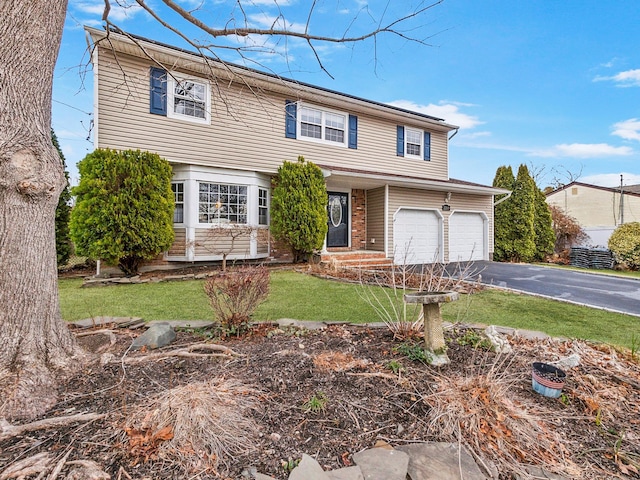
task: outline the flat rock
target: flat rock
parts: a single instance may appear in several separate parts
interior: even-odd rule
[[[255,480],[277,480],[272,477],[260,473],[256,473],[255,476]]]
[[[408,472],[410,480],[425,480],[429,479],[448,480],[486,480],[486,476],[482,472],[471,455],[465,447],[456,443],[428,442],[401,446],[397,449],[408,454],[409,460]]]
[[[289,477],[289,480],[331,480],[327,473],[322,468],[315,459],[304,453],[300,462],[297,467],[293,469]]]
[[[159,323],[164,323],[168,324],[174,328],[193,329],[204,329],[211,328],[217,325],[217,323],[213,321],[209,320],[190,320],[186,321],[180,320],[153,320],[146,323],[150,326]]]
[[[293,327],[302,328],[310,330],[319,330],[323,329],[327,327],[326,323],[317,321],[302,321],[294,319],[282,318],[284,319],[278,319],[277,323],[280,328],[287,327]]]
[[[70,322],[69,325],[80,328],[90,328],[94,327],[114,324],[122,327],[142,321],[142,317],[119,317],[99,316]]]
[[[176,333],[172,326],[165,322],[163,322],[154,324],[146,331],[135,339],[132,344],[132,349],[139,349],[145,347],[149,349],[156,349],[171,344],[176,338]]]
[[[526,471],[531,476],[526,478],[529,480],[569,480],[569,477],[565,477],[560,475],[549,472],[540,467],[536,466],[526,466]],[[516,476],[517,480],[524,480],[520,475]]]
[[[351,466],[353,467],[348,467],[330,471],[326,472],[330,480],[365,480],[361,470],[359,466]]]
[[[517,335],[528,340],[545,340],[551,338],[548,334],[539,331],[525,330],[516,330],[516,335]]]
[[[383,448],[374,448],[359,452],[353,455],[354,460],[361,470],[365,480],[406,480],[409,462],[409,456],[404,452],[397,450],[390,450]]]

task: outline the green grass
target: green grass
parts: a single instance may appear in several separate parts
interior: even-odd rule
[[[464,296],[458,301],[442,306],[443,319],[453,322],[491,324],[517,328],[543,331],[551,335],[596,340],[632,348],[632,338],[640,337],[640,318],[534,297],[493,290],[487,290],[471,296]],[[154,284],[115,285],[107,287],[81,288],[82,280],[61,279],[59,283],[62,315],[68,321],[97,316],[139,316],[147,320],[189,320],[212,319],[213,315],[203,288],[203,281],[166,282]],[[278,271],[271,274],[271,289],[268,299],[259,306],[253,317],[256,320],[275,320],[281,318],[293,318],[303,320],[337,320],[359,323],[380,321],[374,310],[358,293],[363,288],[358,285],[330,281],[290,271]]]
[[[468,311],[460,313],[466,300],[462,299],[457,302],[443,306],[443,318],[452,320],[458,314],[465,322],[497,325],[522,329],[542,331],[551,335],[600,341],[631,348],[633,334],[637,337],[640,333],[640,318],[527,295],[522,295],[490,289],[472,296]]]
[[[147,320],[206,320],[213,319],[213,314],[203,289],[203,281],[164,282],[158,283],[119,285],[103,287],[81,288],[82,279],[60,279],[59,284],[60,302],[62,315],[65,320],[69,321],[99,316],[124,316],[141,317]]]
[[[640,279],[640,271],[620,270],[599,269],[591,268],[584,268],[576,267],[568,265],[563,265],[547,263],[538,263],[537,266],[549,267],[586,273],[598,274],[600,275],[619,276]]]

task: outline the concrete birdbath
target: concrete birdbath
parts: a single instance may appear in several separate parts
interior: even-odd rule
[[[407,303],[423,305],[424,334],[426,350],[432,355],[431,365],[437,366],[451,363],[446,353],[441,313],[440,310],[440,304],[447,303],[458,300],[459,296],[458,292],[424,292],[424,291],[404,295],[404,301]]]

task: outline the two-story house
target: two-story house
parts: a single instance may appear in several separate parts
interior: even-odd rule
[[[493,249],[493,196],[506,191],[448,178],[448,141],[458,128],[434,117],[229,64],[143,38],[109,32],[86,27],[92,41],[95,94],[94,121],[96,148],[139,149],[158,153],[172,164],[174,176],[176,242],[164,257],[170,263],[220,260],[221,248],[212,248],[211,226],[239,229],[244,233],[236,239],[228,258],[265,259],[277,253],[266,236],[258,233],[269,228],[271,180],[284,160],[296,161],[299,155],[323,169],[328,193],[326,252],[367,251],[400,263],[423,263],[490,259]]]

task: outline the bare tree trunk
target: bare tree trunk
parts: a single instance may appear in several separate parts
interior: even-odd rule
[[[1,0],[0,5],[0,130],[0,415],[8,418],[33,417],[42,413],[56,401],[56,383],[60,373],[71,371],[71,358],[81,353],[60,315],[58,298],[54,224],[54,214],[59,195],[65,182],[61,161],[51,141],[51,103],[53,71],[59,49],[67,4],[67,0]]]

